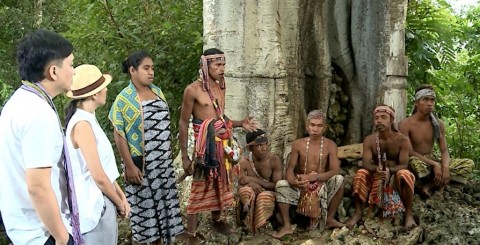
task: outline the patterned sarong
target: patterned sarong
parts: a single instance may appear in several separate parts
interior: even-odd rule
[[[379,179],[377,174],[373,174],[369,171],[365,169],[359,169],[356,174],[354,178],[353,185],[353,195],[357,194],[361,201],[365,203],[368,197],[368,203],[371,205],[377,204],[376,203],[378,195]],[[402,187],[401,182],[402,178],[405,182],[407,187],[413,192],[414,189],[415,177],[410,171],[405,169],[401,169],[395,173],[395,175],[391,177],[394,178],[393,184],[395,189],[400,193]]]
[[[322,212],[321,219],[323,220],[322,226],[323,228],[325,224],[327,219],[327,213],[328,207],[333,197],[343,185],[344,177],[340,175],[334,175],[322,186],[319,192],[320,198],[320,204]],[[275,189],[275,194],[277,202],[282,203],[286,203],[292,205],[297,205],[300,197],[300,191],[297,189],[290,186],[287,180],[281,180],[277,182]]]
[[[214,137],[215,157],[219,164],[217,168],[211,170],[201,166],[195,166],[194,175],[193,177],[187,209],[187,214],[193,214],[211,211],[220,211],[233,204],[234,198],[232,190],[231,175],[232,166],[225,155],[224,148],[225,141],[229,141],[230,137],[227,133],[231,130],[226,130],[224,134],[219,134]],[[204,122],[194,118],[193,123],[193,127],[195,134],[195,139],[200,141],[203,136],[200,131]],[[225,129],[225,124],[220,120],[218,120],[213,122],[214,131],[219,132],[222,128]],[[231,121],[229,125],[231,128]],[[213,142],[206,142],[207,144]]]
[[[132,230],[132,236],[135,241],[139,243],[150,243],[161,239],[162,244],[170,244],[174,242],[176,236],[184,231],[182,221],[173,165],[171,146],[170,116],[168,107],[164,100],[158,100],[146,101],[142,102],[143,118],[145,134],[145,170],[142,185],[133,185],[126,183],[126,196],[131,206],[131,213],[130,222]]]
[[[450,166],[449,164],[450,174],[451,180],[464,184],[466,184],[474,168],[474,164],[473,160],[469,159],[451,159]],[[432,169],[430,165],[422,161],[418,157],[412,156],[409,161],[409,166],[412,170],[417,176],[419,178],[423,178],[428,176],[432,173]],[[426,158],[439,162],[440,162],[439,158],[433,154],[425,155]]]
[[[257,195],[255,193],[251,187],[247,186],[242,186],[244,187],[239,188],[238,193],[240,197],[241,202],[243,205],[248,204],[249,208],[248,212],[244,220],[244,223],[248,229],[254,233],[256,232],[256,230],[266,224],[268,220],[273,214],[275,207],[275,196],[274,192],[270,191],[264,191]]]

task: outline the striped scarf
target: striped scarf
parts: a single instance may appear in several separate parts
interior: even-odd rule
[[[76,195],[73,176],[71,164],[70,157],[67,146],[64,132],[62,129],[62,125],[56,108],[52,100],[48,94],[41,85],[37,83],[33,83],[26,81],[22,81],[23,85],[22,84],[21,88],[27,91],[31,92],[35,94],[47,102],[50,106],[55,112],[57,116],[59,127],[63,137],[63,148],[62,157],[64,161],[64,169],[66,177],[67,189],[67,193],[69,205],[70,214],[71,218],[72,233],[75,244],[83,244],[84,242],[81,235],[80,228],[80,224],[78,206],[76,199]]]

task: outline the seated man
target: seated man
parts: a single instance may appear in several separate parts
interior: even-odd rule
[[[273,154],[268,151],[268,139],[263,130],[258,129],[255,131],[247,133],[246,138],[247,146],[250,152],[249,156],[240,160],[240,173],[238,186],[240,187],[238,191],[245,215],[244,223],[251,232],[255,233],[258,228],[262,227],[273,214],[275,207],[275,197],[274,192],[276,182],[282,178],[281,159],[277,155]]]
[[[419,181],[420,193],[423,197],[429,197],[432,188],[438,188],[441,194],[445,186],[449,184],[450,179],[463,184],[467,182],[468,178],[473,170],[474,162],[469,159],[450,159],[445,136],[446,131],[444,124],[441,120],[437,119],[433,112],[435,105],[435,93],[433,89],[430,85],[423,85],[416,89],[414,110],[411,116],[401,121],[398,129],[410,139],[413,149],[410,155],[410,167],[420,180],[424,180],[424,184]],[[440,159],[433,154],[433,148],[436,141],[440,149]]]
[[[280,230],[271,235],[279,239],[285,235],[293,233],[289,216],[289,211],[290,205],[296,205],[299,213],[310,218],[310,229],[316,228],[321,220],[323,220],[322,226],[326,224],[327,228],[340,227],[345,226],[341,223],[333,218],[343,196],[344,189],[343,180],[343,176],[338,175],[340,167],[339,161],[337,157],[337,146],[335,142],[324,137],[323,135],[326,130],[326,115],[317,109],[308,113],[306,126],[309,136],[292,142],[292,149],[286,172],[287,180],[281,180],[277,182],[276,189],[276,196],[278,205],[282,219],[283,225]]]
[[[410,228],[416,226],[412,211],[415,176],[408,169],[408,159],[411,146],[407,137],[399,132],[395,127],[394,120],[395,112],[391,107],[384,105],[380,105],[374,111],[374,118],[375,128],[377,132],[366,137],[363,143],[363,164],[362,169],[358,170],[354,178],[353,185],[353,191],[355,210],[355,215],[350,218],[346,223],[347,227],[351,229],[361,219],[363,206],[367,201],[367,197],[370,205],[377,205],[381,207],[384,204],[378,196],[384,193],[379,193],[379,186],[387,186],[390,181],[390,175],[394,175],[394,188],[399,194],[405,208],[405,227]],[[379,161],[385,168],[379,168]]]

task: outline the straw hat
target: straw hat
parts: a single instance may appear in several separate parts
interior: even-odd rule
[[[112,79],[111,75],[104,74],[94,65],[85,64],[79,66],[75,68],[75,74],[73,77],[73,82],[71,88],[71,90],[66,93],[67,97],[74,99],[80,99],[88,97],[95,94],[99,92],[104,88],[110,83]]]

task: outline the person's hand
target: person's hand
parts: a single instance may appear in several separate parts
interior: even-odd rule
[[[308,179],[310,182],[315,181],[319,180],[318,179],[318,175],[317,172],[312,171],[309,175],[308,173]]]
[[[70,237],[69,233],[65,230],[65,234],[62,235],[62,237],[54,237],[55,241],[55,245],[67,245],[69,241]]]
[[[257,123],[256,122],[253,118],[255,117],[251,116],[247,116],[242,122],[242,126],[246,131],[251,132],[256,131],[257,127]]]
[[[123,218],[129,217],[131,209],[129,204],[127,200],[125,198],[120,205],[121,208],[119,209],[118,205],[117,208],[117,212],[120,217]]]
[[[254,182],[251,182],[246,185],[250,186],[257,195],[260,193],[264,191],[264,189],[258,184]]]
[[[378,175],[380,180],[387,181],[389,181],[390,176],[390,172],[388,168],[385,169],[387,170],[383,170],[379,167],[377,167],[376,171]]]
[[[126,213],[125,215],[126,212],[125,207],[123,201],[121,203],[115,204],[116,210],[117,210],[117,214],[121,217],[125,217]]]
[[[139,168],[133,164],[129,164],[131,165],[126,165],[125,170],[125,181],[130,184],[141,185],[142,185],[143,178],[143,174]]]
[[[193,174],[193,161],[191,160],[187,157],[188,158],[182,158],[182,164],[185,174],[186,172],[188,177],[189,176]]]
[[[291,186],[296,188],[303,189],[307,188],[309,181],[306,177],[305,175],[297,175],[297,177],[291,185]]]
[[[450,177],[449,166],[442,166],[442,170],[443,184],[442,182],[443,186],[444,186],[448,185],[450,181]]]
[[[441,186],[444,181],[443,180],[443,174],[442,167],[439,162],[435,162],[432,167],[434,174],[434,178],[433,182],[435,186]]]
[[[249,176],[244,176],[240,179],[240,183],[244,185],[248,185],[251,181],[252,183],[252,180],[253,178]]]

